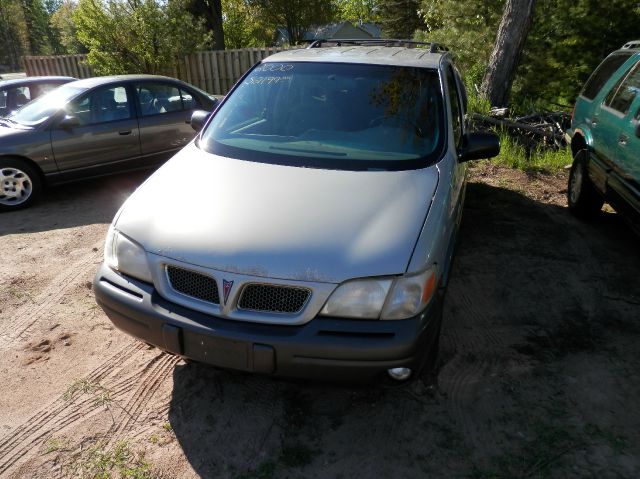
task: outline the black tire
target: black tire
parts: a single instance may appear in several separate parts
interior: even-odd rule
[[[39,198],[42,193],[42,181],[39,173],[36,168],[24,160],[16,158],[0,158],[0,211],[13,211],[29,207]]]
[[[604,199],[597,190],[589,178],[587,169],[589,154],[588,150],[582,149],[575,154],[573,163],[570,172],[567,191],[568,206],[571,213],[575,216],[581,219],[589,219],[595,216],[601,209],[604,203]]]

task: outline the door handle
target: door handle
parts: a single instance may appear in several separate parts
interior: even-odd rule
[[[132,130],[125,130],[123,131],[119,131],[118,134],[123,136],[128,135],[132,133]]]
[[[620,135],[618,141],[621,146],[626,146],[628,139],[629,138],[625,135]]]

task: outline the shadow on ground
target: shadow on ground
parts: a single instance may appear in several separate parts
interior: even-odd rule
[[[284,381],[221,371],[194,363],[175,367],[174,386],[168,418],[185,457],[200,477],[264,478],[279,477],[629,477],[640,468],[640,436],[636,427],[640,416],[635,400],[640,394],[637,354],[640,295],[638,239],[614,214],[602,214],[593,224],[583,224],[570,217],[565,208],[537,202],[510,190],[474,183],[468,186],[466,205],[445,311],[439,373],[434,384],[424,378],[403,389],[354,388]],[[621,409],[629,413],[623,418],[615,413]]]
[[[120,206],[129,196],[151,173],[149,170],[140,172],[133,172],[54,187],[47,190],[41,200],[28,209],[5,213],[0,213],[0,237],[9,234],[38,232],[99,223],[110,223]]]

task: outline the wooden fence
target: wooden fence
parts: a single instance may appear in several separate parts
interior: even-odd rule
[[[275,47],[261,48],[235,49],[231,50],[198,52],[187,56],[178,63],[169,74],[174,77],[196,86],[208,92],[215,94],[226,94],[239,78],[253,65],[258,61],[272,54],[283,50],[283,48]],[[72,76],[78,78],[86,78],[94,76],[86,60],[86,55],[61,55],[59,56],[30,56],[24,57],[25,68],[28,76],[45,75],[57,75]]]

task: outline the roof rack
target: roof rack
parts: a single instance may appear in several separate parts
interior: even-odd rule
[[[622,49],[636,49],[640,48],[640,40],[636,40],[628,42],[622,46]]]
[[[441,44],[430,42],[425,42],[401,39],[318,39],[311,42],[307,48],[309,49],[316,48],[321,48],[324,44],[331,43],[337,46],[350,45],[359,45],[390,46],[402,46],[411,48],[422,47],[428,47],[430,52],[431,53],[442,52],[446,52],[450,51],[447,47]]]

